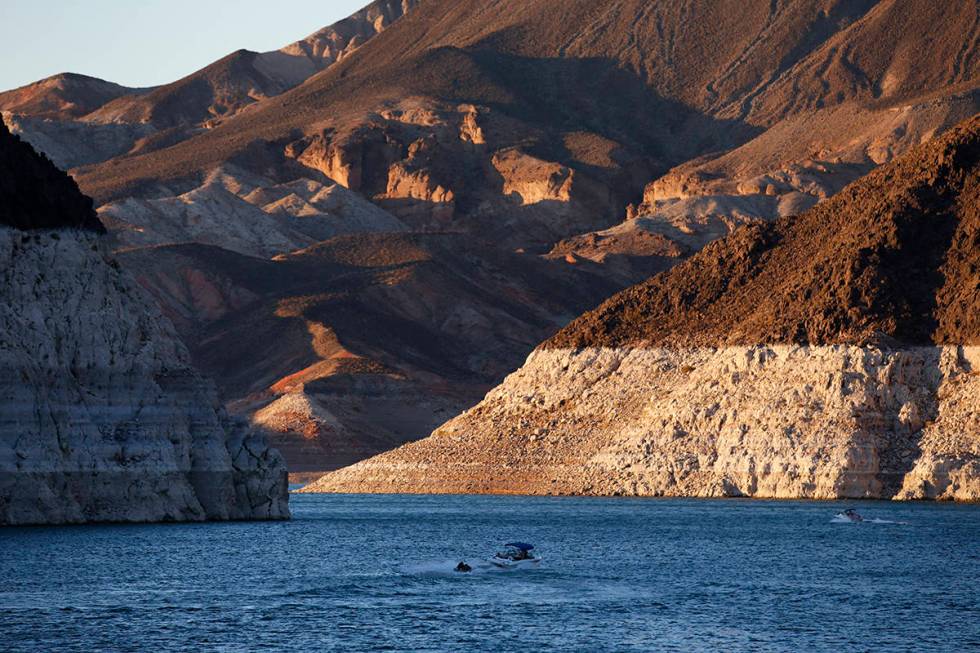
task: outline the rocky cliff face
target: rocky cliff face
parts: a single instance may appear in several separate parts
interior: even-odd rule
[[[229,165],[213,171],[198,188],[178,195],[167,195],[147,200],[131,198],[99,207],[99,217],[110,229],[115,247],[122,250],[192,242],[218,246],[234,252],[268,258],[306,247],[335,236],[354,233],[395,232],[407,231],[406,225],[357,194],[328,180],[304,177],[283,184]]]
[[[286,473],[281,457],[245,425],[227,418],[212,386],[193,369],[186,350],[150,298],[112,258],[96,230],[102,227],[72,180],[4,131],[0,133],[0,179],[16,181],[15,203],[3,187],[4,221],[19,228],[0,227],[0,524],[39,524],[102,521],[164,521],[221,519],[279,519],[288,517]]]
[[[534,149],[543,149],[541,141],[527,137],[535,128],[489,107],[409,98],[362,117],[352,126],[327,130],[289,144],[284,151],[295,161],[367,197],[417,230],[461,229],[486,236],[506,246],[518,247],[579,232],[616,215],[629,199],[639,193],[654,167],[650,160],[631,152],[621,144],[589,133],[567,134],[561,147],[571,153],[562,164],[550,153],[534,155]]]
[[[435,492],[809,498],[888,498],[977,500],[980,496],[980,374],[980,348],[943,347],[891,350],[850,346],[806,347],[775,345],[682,350],[661,348],[603,348],[539,350],[521,368],[471,410],[441,427],[429,438],[326,476],[304,490],[313,492]]]
[[[316,70],[322,69],[345,58],[362,45],[401,18],[418,4],[418,0],[376,0],[345,19],[318,31],[302,40],[281,49],[278,53],[296,57],[305,57],[315,65]]]
[[[563,329],[479,405],[437,430],[430,438],[322,478],[310,491],[450,491],[835,498],[980,499],[980,252],[980,117],[974,117],[939,139],[882,168],[800,217],[741,229],[676,268],[616,296]]]
[[[0,109],[18,111],[17,124],[57,160],[86,166],[75,171],[135,272],[175,320],[199,367],[215,374],[228,401],[300,445],[287,451],[342,450],[353,455],[419,435],[469,398],[429,404],[416,398],[446,396],[420,370],[417,348],[393,349],[389,333],[423,333],[443,351],[423,350],[422,359],[439,362],[435,376],[473,399],[579,309],[681,262],[737,228],[795,215],[826,201],[851,182],[980,110],[980,17],[974,4],[925,0],[687,0],[378,0],[348,19],[275,53],[237,52],[167,87],[122,93],[108,85],[43,84],[0,97]],[[364,330],[335,306],[333,263],[310,273],[310,289],[301,276],[242,274],[240,268],[271,269],[250,257],[282,257],[332,237],[365,260],[347,262],[360,271],[346,278],[374,279],[356,288],[337,278],[344,298],[384,327]],[[452,232],[467,256],[438,256],[439,264],[384,270],[369,261],[377,231]],[[545,308],[525,274],[532,260],[545,279],[572,285],[579,297]],[[350,373],[339,349],[385,363],[384,373]],[[414,416],[404,420],[377,396],[402,397]],[[276,306],[279,301],[318,308],[312,316]],[[281,322],[291,324],[289,339],[253,336],[278,331]],[[411,380],[412,389],[384,376],[394,368]],[[498,349],[482,335],[503,324]],[[304,452],[289,460],[298,466],[311,460]],[[488,297],[508,298],[500,311]]]

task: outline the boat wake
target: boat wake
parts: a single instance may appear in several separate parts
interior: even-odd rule
[[[855,521],[840,515],[838,515],[829,521],[832,523],[839,524],[867,524],[890,525],[910,525],[911,522],[890,520],[875,518],[872,519],[866,518],[861,521]]]
[[[521,569],[506,569],[498,567],[486,561],[474,559],[466,559],[467,564],[471,566],[471,571],[467,572],[455,571],[461,559],[439,560],[427,561],[414,564],[404,565],[399,568],[400,572],[407,575],[432,576],[441,576],[445,575],[462,576],[481,574],[512,573],[521,571]]]

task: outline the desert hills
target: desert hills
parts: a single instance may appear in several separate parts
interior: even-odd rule
[[[17,132],[42,149],[57,165],[69,168],[103,161],[115,157],[166,148],[205,131],[262,100],[282,93],[344,58],[393,23],[415,4],[415,0],[378,0],[350,17],[276,51],[261,53],[239,50],[177,81],[159,87],[134,89],[78,74],[62,74],[0,94],[0,111]]]
[[[296,472],[330,469],[386,450],[426,433],[478,400],[534,346],[589,305],[588,298],[611,292],[614,287],[586,273],[564,274],[537,258],[496,251],[488,244],[454,233],[391,233],[337,237],[270,260],[246,256],[212,246],[190,244],[128,250],[119,254],[120,261],[160,303],[165,314],[174,322],[202,370],[217,380],[225,396],[238,398],[233,406],[238,412],[255,413],[257,422],[267,427]]]
[[[760,231],[827,202],[851,183],[977,113],[980,19],[974,3],[802,0],[741,2],[432,0],[421,2],[375,2],[351,18],[275,53],[236,52],[184,80],[156,89],[131,90],[91,83],[77,96],[50,82],[0,95],[0,108],[13,128],[71,171],[93,198],[118,256],[175,322],[197,365],[213,376],[232,410],[270,430],[294,470],[329,469],[419,437],[474,402],[570,319],[621,289],[675,266],[747,224]],[[282,334],[245,348],[241,334]]]
[[[423,440],[321,478],[308,491],[567,493],[835,498],[980,499],[980,322],[976,321],[980,292],[980,117],[974,117],[941,137],[884,166],[804,214],[764,225],[743,227],[671,270],[622,292],[570,324],[536,351],[523,366],[476,406]]]

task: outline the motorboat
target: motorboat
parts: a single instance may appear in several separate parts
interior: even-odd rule
[[[837,513],[836,517],[841,520],[844,520],[855,523],[859,523],[864,521],[864,519],[854,508],[849,508],[841,512]]]
[[[530,552],[535,548],[534,545],[522,542],[511,542],[503,545],[504,549],[498,552],[493,556],[488,559],[490,563],[500,568],[508,569],[527,568],[535,567],[541,562],[541,558]]]

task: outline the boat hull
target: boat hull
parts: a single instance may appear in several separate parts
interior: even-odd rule
[[[500,568],[507,569],[532,568],[538,566],[541,560],[540,558],[531,558],[523,560],[512,560],[495,556],[488,558],[488,562]]]

